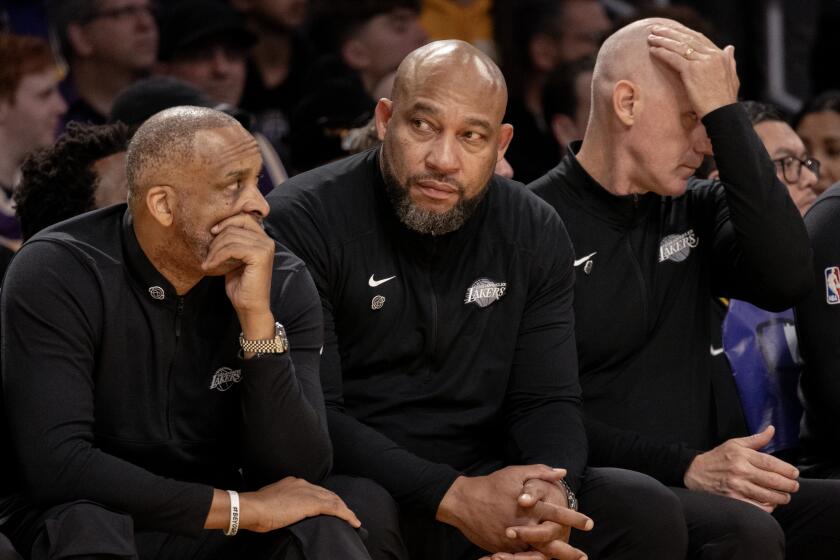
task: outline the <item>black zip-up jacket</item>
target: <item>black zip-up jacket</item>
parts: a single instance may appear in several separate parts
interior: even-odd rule
[[[570,484],[576,488],[587,457],[586,441],[581,419],[572,309],[573,272],[571,246],[557,213],[519,184],[494,176],[483,201],[462,228],[450,234],[437,237],[412,232],[399,222],[387,198],[375,149],[297,176],[269,194],[268,230],[306,261],[323,300],[326,344],[320,366],[337,471],[376,479],[405,506],[433,516],[445,492],[460,472],[483,474],[507,464],[543,463],[568,469]]]
[[[271,297],[274,316],[286,326],[292,352],[244,360],[239,357],[240,324],[225,291],[223,277],[206,277],[181,298],[145,256],[138,243],[125,204],[72,219],[42,232],[22,247],[7,274],[2,292],[2,366],[5,407],[25,493],[39,508],[84,499],[133,515],[136,528],[194,535],[201,532],[212,500],[212,488],[249,489],[292,475],[318,481],[330,470],[331,454],[318,375],[318,353],[322,344],[322,322],[318,295],[302,261],[278,247],[272,279]]]
[[[612,430],[611,438],[590,429],[591,462],[644,470],[668,484],[682,484],[683,475],[698,450],[707,450],[719,443],[717,413],[712,384],[714,366],[710,352],[710,304],[712,295],[744,299],[770,311],[789,308],[809,291],[812,281],[810,250],[804,225],[784,186],[776,179],[774,167],[742,108],[735,104],[711,112],[702,119],[713,146],[722,182],[691,180],[684,196],[665,197],[650,193],[640,196],[614,196],[589,176],[570,152],[557,167],[529,187],[557,210],[566,225],[578,258],[575,289],[576,336],[586,417],[642,435],[648,439]]]
[[[805,364],[800,380],[800,386],[804,409],[801,437],[803,462],[810,465],[824,463],[835,470],[840,468],[840,368],[840,294],[836,282],[840,272],[840,183],[837,183],[820,196],[804,217],[814,253],[814,273],[817,283],[809,295],[795,309],[799,345]]]

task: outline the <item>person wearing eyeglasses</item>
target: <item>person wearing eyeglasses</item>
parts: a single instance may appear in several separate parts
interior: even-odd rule
[[[158,30],[152,0],[49,0],[48,9],[50,28],[70,69],[69,81],[64,92],[70,106],[63,120],[62,129],[68,122],[77,121],[104,124],[115,99],[122,89],[148,73],[156,60],[158,47]]]
[[[792,199],[802,215],[809,209],[819,194],[816,187],[819,179],[820,169],[820,162],[809,154],[803,141],[786,121],[780,111],[772,105],[753,101],[743,101],[742,105],[745,109],[755,131],[763,143],[775,166],[777,178],[785,184]]]

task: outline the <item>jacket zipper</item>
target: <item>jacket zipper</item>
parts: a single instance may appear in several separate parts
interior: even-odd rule
[[[184,296],[179,296],[178,298],[175,319],[175,330],[174,351],[167,378],[167,399],[166,418],[168,438],[171,439],[173,436],[172,421],[172,401],[174,378],[174,370],[179,350],[179,343],[182,317],[184,308]]]

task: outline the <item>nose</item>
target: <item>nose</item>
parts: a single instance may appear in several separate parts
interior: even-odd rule
[[[242,212],[249,214],[262,220],[269,215],[269,206],[266,200],[260,191],[258,185],[258,181],[255,181],[253,185],[249,186],[242,205]]]
[[[818,184],[819,178],[813,171],[803,165],[801,169],[798,185],[800,189],[812,189]]]
[[[55,109],[55,113],[59,116],[63,115],[67,111],[68,107],[66,102],[60,92],[56,91],[54,94],[55,100],[54,107]]]
[[[146,5],[148,6],[137,6],[135,21],[138,28],[145,30],[152,28],[156,28],[156,24],[153,13],[153,7]]]
[[[458,171],[459,164],[456,144],[458,140],[451,134],[442,133],[432,143],[425,159],[426,166],[434,171],[443,175],[448,175]]]
[[[231,72],[232,60],[225,48],[221,46],[218,46],[213,49],[212,60],[212,69],[214,74],[218,76],[226,76]]]

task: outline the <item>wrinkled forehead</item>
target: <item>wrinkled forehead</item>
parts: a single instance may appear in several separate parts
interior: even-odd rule
[[[443,104],[456,103],[476,113],[483,115],[492,122],[499,123],[504,115],[507,101],[507,96],[504,84],[500,82],[481,65],[465,64],[454,64],[452,65],[438,65],[419,68],[409,78],[399,93],[395,92],[395,102],[407,107],[422,99],[440,100]]]
[[[219,128],[206,129],[198,131],[194,139],[193,151],[199,164],[206,166],[211,169],[221,169],[237,163],[256,159],[260,157],[259,147],[254,137],[239,125]]]

